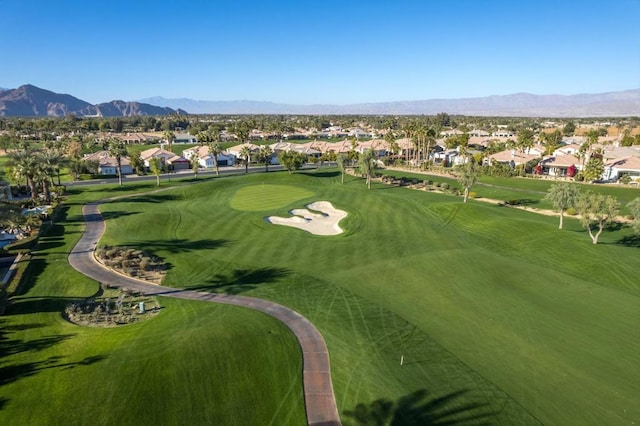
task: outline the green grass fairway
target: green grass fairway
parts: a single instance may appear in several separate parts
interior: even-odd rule
[[[292,174],[278,172],[213,179],[196,184],[111,202],[102,206],[108,229],[102,242],[143,248],[165,259],[170,267],[164,283],[170,286],[261,297],[287,305],[309,318],[321,330],[330,350],[332,374],[339,410],[346,424],[355,410],[372,413],[387,402],[430,422],[457,421],[466,424],[629,424],[640,419],[638,354],[640,350],[640,247],[628,226],[606,231],[596,247],[575,219],[567,218],[564,230],[558,230],[557,218],[470,200],[464,205],[459,197],[374,184],[369,191],[362,180],[348,175],[343,185],[335,168]],[[238,406],[220,405],[218,418],[190,418],[192,424],[304,424],[300,395],[298,350],[288,333],[258,314],[198,303],[162,299],[167,308],[153,321],[115,331],[81,330],[64,322],[58,314],[64,298],[89,294],[98,287],[70,270],[63,259],[75,234],[53,235],[45,240],[33,286],[6,318],[8,338],[37,346],[39,339],[64,338],[40,351],[28,350],[0,358],[0,368],[46,361],[58,355],[57,363],[88,361],[51,380],[59,369],[34,367],[37,371],[2,384],[0,423],[27,419],[47,410],[34,402],[39,398],[62,403],[72,390],[74,406],[88,405],[101,414],[112,412],[110,422],[120,422],[126,401],[115,398],[116,389],[135,393],[132,381],[170,392],[157,410],[171,420],[180,409],[195,410],[196,405],[208,407],[231,385],[235,394],[281,392],[268,401],[237,400],[248,410],[260,403],[261,417],[255,422],[235,422]],[[287,209],[323,199],[349,214],[340,224],[347,232],[336,236],[316,236],[300,230],[266,223],[263,216],[285,214]],[[68,232],[79,231],[79,203],[116,193],[130,194],[139,189],[98,187],[73,194],[65,225]],[[217,386],[197,376],[181,382],[183,353],[189,353],[201,375],[214,363],[225,377]],[[175,407],[174,393],[190,394],[194,406]],[[253,369],[246,376],[229,366],[243,362]],[[260,374],[267,376],[250,385],[246,377]],[[138,402],[147,400],[143,394],[128,397]],[[176,371],[165,373],[167,358]],[[107,387],[90,394],[93,385]],[[109,380],[121,370],[123,379]],[[34,413],[19,409],[36,406]],[[248,349],[255,338],[255,350]]]
[[[283,207],[295,202],[312,196],[313,192],[303,188],[287,185],[281,185],[265,184],[263,183],[259,185],[246,186],[239,189],[231,200],[230,204],[233,209],[244,211],[266,211]]]
[[[247,309],[200,302],[160,298],[163,308],[156,318],[144,323],[111,329],[85,328],[68,323],[60,317],[64,306],[76,298],[90,296],[98,290],[98,285],[69,268],[66,258],[81,229],[80,202],[143,188],[153,189],[154,185],[142,184],[123,188],[98,187],[84,191],[68,203],[64,216],[46,237],[42,238],[27,279],[31,284],[27,294],[16,299],[4,317],[0,317],[0,425],[81,424],[114,425],[167,424],[221,425],[304,424],[305,416],[302,388],[300,349],[293,335],[284,325],[268,316]]]

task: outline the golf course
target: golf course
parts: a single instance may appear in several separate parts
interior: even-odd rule
[[[160,312],[148,321],[114,328],[81,327],[65,320],[61,314],[69,303],[100,293],[100,284],[73,270],[66,259],[85,228],[82,205],[109,197],[123,196],[100,206],[107,227],[99,245],[124,246],[146,251],[163,260],[167,270],[163,286],[267,299],[295,310],[314,324],[325,338],[331,360],[331,373],[338,409],[344,424],[524,424],[632,424],[639,421],[640,369],[640,244],[628,225],[615,226],[605,232],[595,246],[577,219],[566,217],[563,231],[558,229],[558,218],[470,199],[466,204],[457,196],[374,183],[370,191],[359,177],[346,176],[343,184],[338,169],[325,168],[294,173],[272,172],[175,182],[158,193],[154,182],[72,188],[51,229],[41,237],[24,278],[25,288],[0,319],[0,424],[125,424],[305,425],[301,351],[293,334],[278,320],[246,308],[159,296]],[[342,234],[320,235],[268,222],[265,217],[288,217],[290,212],[323,200],[348,215],[339,222]],[[509,189],[502,180],[474,188],[479,197],[519,197],[544,208],[545,182]],[[619,191],[621,200],[633,200],[638,190]]]

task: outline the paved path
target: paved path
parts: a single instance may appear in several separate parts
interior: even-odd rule
[[[148,295],[158,295],[177,298],[198,300],[246,307],[263,312],[285,323],[297,338],[303,353],[303,383],[307,421],[309,425],[320,426],[337,426],[341,425],[333,392],[328,351],[322,336],[312,323],[296,312],[279,304],[251,297],[229,295],[183,290],[155,285],[114,272],[102,266],[94,257],[94,250],[105,229],[105,223],[98,209],[100,202],[83,205],[83,213],[86,224],[86,229],[80,240],[69,255],[69,262],[74,269],[99,282],[107,283],[112,286],[123,287],[143,292]]]

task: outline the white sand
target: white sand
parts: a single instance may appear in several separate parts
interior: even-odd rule
[[[307,209],[296,209],[290,211],[291,217],[285,217],[270,216],[265,218],[266,221],[273,224],[289,226],[301,229],[316,235],[336,235],[344,232],[339,226],[340,220],[347,216],[346,212],[333,207],[331,203],[326,201],[319,201],[306,205]]]

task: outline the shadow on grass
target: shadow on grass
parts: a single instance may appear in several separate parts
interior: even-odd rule
[[[147,251],[154,251],[163,250],[172,253],[183,253],[198,250],[206,250],[215,249],[228,246],[230,242],[229,240],[219,239],[215,240],[209,239],[196,240],[178,239],[171,239],[169,240],[151,240],[132,242],[124,242],[119,246],[123,246],[135,248]]]
[[[56,297],[29,297],[25,298],[12,299],[12,303],[8,308],[5,314],[7,316],[46,312],[63,312],[66,306],[71,303],[78,300],[78,298]]]
[[[139,212],[127,211],[109,211],[107,212],[101,212],[102,217],[104,220],[115,219],[122,217],[130,216],[134,215],[139,214]]]
[[[134,196],[116,200],[116,201],[120,202],[124,202],[147,203],[151,203],[155,204],[162,203],[168,201],[182,200],[182,197],[171,194],[150,194],[144,195]]]
[[[384,399],[379,399],[369,404],[360,403],[352,410],[344,410],[344,415],[351,421],[345,424],[360,425],[428,426],[433,425],[458,425],[462,426],[474,424],[488,424],[493,414],[485,409],[486,405],[467,402],[460,399],[467,391],[453,392],[441,397],[430,396],[427,390],[423,389],[404,396],[395,401]]]
[[[317,172],[305,173],[307,176],[321,178],[329,178],[338,177],[342,174],[341,173],[340,171],[320,171],[322,172]]]
[[[538,204],[538,200],[537,200],[525,198],[523,199],[513,199],[507,200],[505,201],[505,205],[510,206],[529,206],[533,205]]]
[[[240,269],[236,269],[227,274],[218,274],[212,279],[208,281],[209,285],[187,287],[186,290],[207,291],[218,293],[223,293],[233,295],[239,294],[256,288],[260,285],[268,284],[276,281],[289,275],[291,272],[283,268],[262,268],[254,270]]]
[[[103,356],[100,355],[96,356],[88,357],[78,361],[60,363],[62,357],[54,356],[41,361],[10,365],[0,368],[0,386],[17,381],[19,379],[31,376],[43,370],[55,368],[58,368],[62,370],[67,370],[82,366],[91,365],[106,358]]]
[[[640,247],[640,235],[632,235],[630,236],[626,236],[620,239],[616,242],[616,244],[623,245],[629,247],[636,247],[636,248]]]

